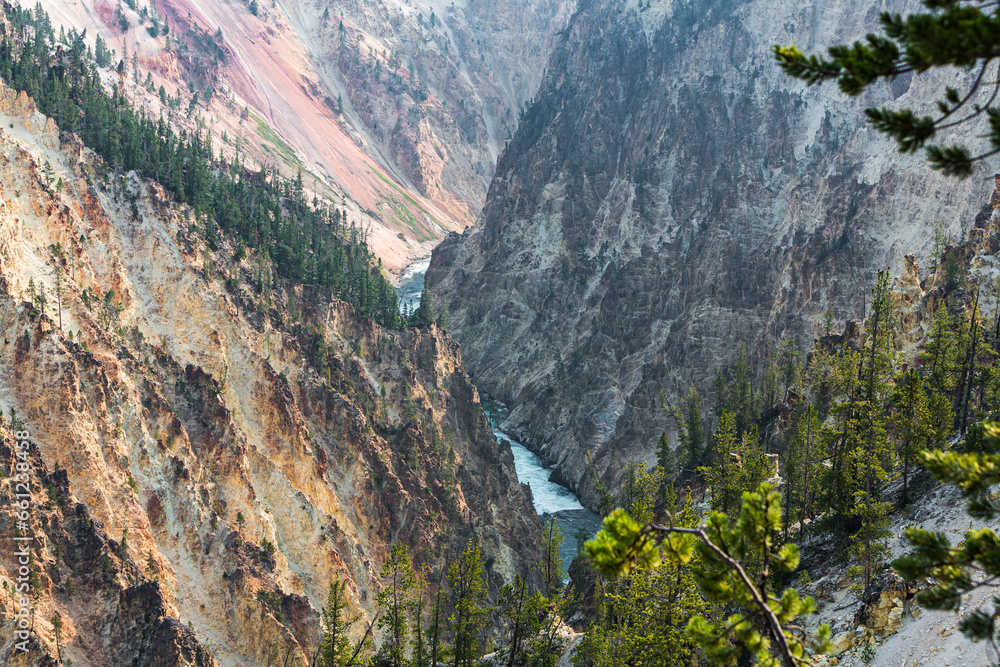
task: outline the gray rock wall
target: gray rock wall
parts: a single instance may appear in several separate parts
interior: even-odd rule
[[[794,43],[807,52],[855,39],[876,28],[878,11],[915,9],[917,2],[842,0],[811,4],[788,0],[655,1],[593,0],[576,13],[553,53],[538,94],[499,163],[483,212],[472,231],[450,237],[436,250],[427,278],[437,299],[449,303],[452,330],[478,385],[513,407],[506,427],[533,446],[591,505],[596,501],[584,463],[586,450],[593,451],[599,472],[612,484],[626,459],[651,459],[657,437],[670,423],[657,404],[661,391],[672,401],[694,383],[705,396],[718,369],[731,360],[738,343],[745,341],[758,356],[788,336],[807,349],[825,309],[833,309],[836,323],[858,316],[879,267],[901,267],[903,254],[929,250],[932,224],[942,223],[957,233],[962,220],[970,224],[991,186],[992,164],[962,183],[929,170],[920,156],[900,156],[891,143],[868,128],[862,110],[874,104],[926,105],[945,82],[961,82],[966,73],[950,73],[878,85],[857,100],[844,97],[834,86],[809,89],[783,75],[772,60],[771,45]]]

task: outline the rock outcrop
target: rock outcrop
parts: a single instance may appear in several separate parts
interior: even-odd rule
[[[392,543],[407,543],[417,563],[438,569],[474,536],[488,555],[491,590],[518,574],[531,578],[540,527],[527,488],[517,483],[511,450],[494,439],[453,339],[438,330],[385,331],[321,288],[276,283],[252,254],[239,259],[226,241],[211,248],[192,230],[190,209],[175,204],[156,183],[113,173],[72,135],[62,135],[62,150],[51,146],[48,123],[4,105],[0,112],[0,404],[5,420],[0,466],[6,480],[12,465],[11,431],[25,428],[32,438],[30,528],[37,582],[30,595],[35,617],[29,655],[15,651],[10,633],[0,634],[0,662],[22,665],[53,665],[57,646],[77,665],[263,665],[297,657],[309,665],[320,640],[319,612],[333,577],[347,578],[351,608],[371,618],[382,565]],[[0,578],[8,592],[18,576],[11,529],[15,511],[6,482],[0,492],[3,545]],[[0,628],[9,628],[15,611],[9,594],[0,593]],[[59,634],[50,619],[61,618]]]
[[[355,0],[343,3],[293,1],[287,2],[287,10],[310,49],[312,59],[330,96],[330,105],[338,108],[373,147],[396,163],[424,195],[454,215],[472,221],[481,207],[501,148],[516,128],[523,105],[535,94],[557,32],[564,27],[574,4],[565,0],[472,2],[447,5],[421,1],[404,6],[379,0]]]
[[[772,60],[771,45],[794,43],[807,52],[853,40],[876,28],[878,11],[916,9],[918,2],[850,0],[812,4],[767,0],[692,2],[597,0],[581,4],[554,51],[541,87],[499,163],[482,216],[472,230],[448,237],[436,250],[426,279],[438,301],[448,302],[451,325],[478,386],[512,407],[505,429],[529,444],[592,506],[597,501],[584,453],[593,452],[599,474],[612,485],[627,459],[651,459],[659,435],[673,426],[660,407],[661,392],[672,402],[694,383],[705,397],[719,368],[730,362],[740,342],[761,355],[783,339],[794,339],[803,353],[810,347],[824,311],[833,310],[835,326],[859,316],[879,268],[902,269],[904,254],[929,250],[932,225],[942,221],[954,228],[980,211],[988,165],[961,183],[930,170],[919,156],[900,156],[891,142],[868,128],[862,110],[871,104],[927,105],[941,89],[933,76],[876,86],[858,100],[847,99],[833,87],[807,88],[782,74]]]

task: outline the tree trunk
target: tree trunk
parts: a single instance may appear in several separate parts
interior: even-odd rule
[[[962,414],[960,430],[960,434],[965,434],[966,430],[968,414],[968,404],[974,373],[975,356],[978,339],[978,316],[977,318],[979,292],[977,290],[972,309],[972,339],[969,357],[968,370],[966,374],[966,382],[964,390],[964,397],[962,401]]]

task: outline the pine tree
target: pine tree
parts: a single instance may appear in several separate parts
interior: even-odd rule
[[[540,592],[530,592],[526,583],[518,573],[513,583],[505,584],[499,591],[497,606],[499,613],[506,621],[508,632],[506,666],[512,667],[516,665],[525,664],[530,640],[541,632],[543,625],[542,621],[546,614],[547,602]]]
[[[740,343],[737,348],[736,358],[732,367],[725,373],[720,371],[713,383],[716,393],[716,414],[721,417],[723,412],[729,412],[733,415],[737,438],[751,427],[757,416],[754,403],[753,380],[753,371],[746,344]]]
[[[927,340],[919,357],[927,373],[927,388],[930,393],[951,395],[957,385],[955,370],[957,366],[956,354],[958,350],[955,344],[952,318],[948,311],[946,300],[942,298],[938,304]]]
[[[1000,572],[1000,536],[990,527],[968,531],[959,545],[952,545],[949,537],[943,532],[935,532],[918,527],[908,527],[905,536],[913,551],[893,561],[892,566],[905,580],[920,581],[930,577],[935,585],[918,592],[917,600],[923,608],[962,612],[966,601],[975,590],[984,588],[995,591]],[[967,512],[970,517],[995,523],[1000,514],[1000,506],[995,497],[995,488],[1000,482],[1000,454],[964,453],[937,450],[920,454],[924,466],[939,482],[958,487],[967,502]],[[965,636],[975,642],[985,641],[993,647],[1000,636],[996,624],[999,609],[995,594],[991,607],[976,605],[965,611],[959,627]],[[1000,447],[1000,424],[988,421],[985,425],[986,438],[992,441],[992,448]]]
[[[686,457],[686,465],[693,468],[698,466],[702,462],[704,442],[704,424],[701,413],[701,402],[696,388],[692,384],[678,406],[671,406],[670,413],[674,420],[682,449]]]
[[[685,667],[693,663],[696,645],[685,633],[689,618],[706,613],[706,604],[698,593],[693,572],[697,562],[677,563],[664,551],[661,555],[662,564],[654,567],[639,566],[599,579],[595,618],[574,653],[573,664],[583,667],[616,667],[620,665],[654,665],[670,667]],[[674,526],[693,527],[697,525],[697,515],[693,509],[690,494],[680,511],[675,511],[676,496],[671,493],[665,504],[674,516]]]
[[[672,479],[678,473],[678,468],[676,456],[672,447],[667,433],[663,432],[658,440],[656,449],[657,465],[663,472],[666,478]]]
[[[892,420],[893,429],[897,442],[897,453],[903,465],[903,485],[900,506],[906,506],[909,501],[908,491],[909,473],[918,453],[928,444],[933,435],[933,429],[927,396],[924,390],[923,381],[916,369],[909,369],[897,383],[892,399],[892,403],[895,410]]]
[[[331,582],[328,594],[327,606],[322,609],[321,616],[323,627],[323,635],[319,651],[319,664],[323,667],[347,667],[363,649],[367,640],[368,634],[358,644],[352,644],[348,635],[350,629],[360,618],[360,614],[349,616],[346,594],[346,582],[337,577]]]
[[[431,306],[432,302],[432,297],[428,289],[424,288],[421,294],[420,302],[418,307],[409,318],[408,322],[408,326],[424,329],[429,328],[434,321],[433,311]]]
[[[712,490],[712,507],[720,511],[727,512],[736,507],[739,470],[735,416],[731,413],[723,412],[713,439],[711,465],[698,467],[706,485]]]
[[[380,653],[383,663],[395,667],[404,667],[406,660],[405,653],[409,631],[408,616],[415,602],[421,594],[418,585],[418,580],[405,545],[398,543],[393,546],[380,574],[384,585],[377,595],[377,602],[381,611],[376,625],[384,631],[385,639],[380,648]]]
[[[784,498],[785,502],[784,525],[786,533],[790,524],[797,519],[801,530],[805,525],[805,520],[812,517],[819,479],[819,469],[824,458],[820,445],[821,427],[817,410],[812,404],[796,416],[795,431],[786,454],[782,471],[787,481],[787,485]]]
[[[685,637],[698,645],[709,660],[719,664],[734,664],[741,655],[762,665],[796,667],[804,663],[809,651],[823,651],[828,644],[830,629],[824,623],[813,638],[786,626],[793,618],[814,612],[816,603],[810,598],[800,598],[794,589],[786,589],[780,596],[770,593],[772,572],[791,572],[797,568],[799,560],[798,548],[790,543],[777,548],[773,540],[781,526],[781,497],[765,482],[754,492],[745,494],[739,517],[732,522],[725,513],[713,512],[703,526],[689,527],[669,514],[665,524],[639,524],[623,510],[617,510],[605,518],[601,532],[586,545],[594,566],[605,578],[613,578],[656,567],[665,562],[680,567],[689,567],[701,593],[721,609],[736,610],[724,619],[706,618],[706,614],[695,613],[685,629]],[[745,566],[750,557],[764,564],[754,573]],[[633,664],[627,661],[609,664]]]
[[[928,11],[911,13],[905,16],[887,11],[879,15],[884,35],[869,34],[865,42],[830,47],[827,56],[807,56],[794,46],[774,46],[777,63],[788,75],[804,80],[810,85],[836,81],[842,92],[856,97],[878,80],[891,81],[902,75],[956,67],[970,72],[969,84],[962,91],[950,86],[935,106],[934,115],[917,115],[912,109],[868,108],[865,113],[875,129],[893,138],[901,152],[908,153],[924,149],[930,166],[947,174],[965,178],[970,175],[976,162],[1000,151],[1000,133],[997,129],[1000,108],[992,106],[993,96],[984,107],[979,93],[981,86],[994,86],[986,71],[1000,49],[1000,34],[992,28],[1000,18],[1000,4],[968,0],[923,0]],[[991,148],[975,156],[962,144],[949,145],[932,143],[940,130],[965,124],[973,125],[962,130],[968,136],[983,134],[989,138]]]
[[[429,642],[429,650],[430,666],[435,667],[439,664],[439,659],[443,657],[444,652],[441,640],[441,624],[443,609],[443,595],[441,578],[439,577],[432,616],[432,624],[430,629]],[[450,571],[450,564],[448,568]]]
[[[861,527],[853,537],[851,551],[863,572],[865,590],[869,588],[873,570],[888,552],[885,541],[889,536],[888,527],[889,505],[880,499],[880,488],[889,476],[887,471],[893,452],[887,437],[887,418],[884,408],[891,386],[895,362],[892,296],[889,287],[888,270],[879,272],[876,285],[872,292],[871,313],[866,324],[867,337],[863,345],[861,373],[863,377],[859,401],[854,406],[861,441],[852,453],[853,467],[860,479],[854,494],[854,506],[850,514],[859,520]]]
[[[545,596],[550,597],[562,590],[563,586],[564,569],[561,555],[559,550],[565,538],[564,532],[554,516],[550,515],[543,524],[542,541],[543,560],[540,568]]]
[[[480,634],[485,626],[489,612],[485,605],[487,591],[485,579],[484,561],[481,549],[477,541],[471,538],[466,548],[457,560],[451,563],[448,570],[452,612],[449,618],[449,631],[452,637],[452,664],[456,667],[473,667],[481,655]]]

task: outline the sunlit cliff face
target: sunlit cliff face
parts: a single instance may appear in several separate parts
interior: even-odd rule
[[[155,183],[108,172],[100,160],[34,110],[30,99],[0,89],[0,319],[2,330],[0,397],[7,439],[16,418],[31,435],[32,534],[39,575],[32,590],[37,621],[31,650],[8,664],[50,665],[57,639],[51,619],[60,615],[63,655],[82,665],[128,665],[136,655],[161,656],[164,664],[267,664],[268,655],[311,657],[320,633],[318,612],[333,577],[348,578],[351,608],[372,615],[379,571],[392,543],[404,541],[417,561],[436,568],[474,533],[491,559],[492,590],[518,573],[529,577],[539,525],[527,491],[517,483],[510,450],[495,443],[453,341],[437,330],[386,332],[318,288],[286,285],[259,293],[253,286],[254,257],[235,262],[227,242],[213,252],[187,224],[193,211],[174,204]],[[0,580],[14,587],[18,565],[10,549],[0,554]],[[14,522],[13,490],[5,486],[0,521]],[[12,630],[14,604],[6,588],[1,627]],[[13,458],[2,462],[4,477],[12,474]]]

